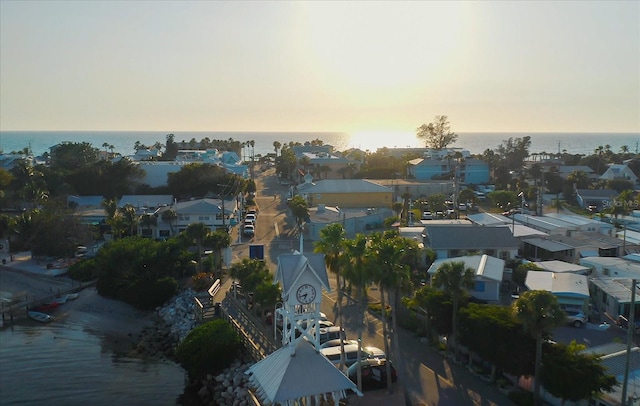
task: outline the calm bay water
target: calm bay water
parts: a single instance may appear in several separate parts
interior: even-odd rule
[[[30,321],[0,330],[0,405],[11,405],[175,405],[178,396],[183,392],[185,380],[184,369],[170,362],[148,361],[125,357],[114,350],[112,343],[83,323],[73,323],[67,320],[44,325]]]
[[[274,152],[273,142],[278,141],[283,144],[292,141],[301,143],[318,139],[332,145],[339,151],[352,147],[373,151],[382,147],[419,147],[424,145],[416,138],[415,133],[357,133],[353,134],[333,132],[174,132],[175,141],[188,141],[194,138],[198,141],[206,137],[213,139],[233,139],[241,142],[255,140],[254,153],[263,155]],[[505,139],[531,136],[532,142],[530,152],[542,152],[553,153],[565,151],[576,154],[592,154],[597,147],[609,145],[612,152],[619,152],[622,146],[626,145],[630,152],[639,152],[640,133],[459,133],[458,141],[452,146],[464,148],[474,154],[479,154],[488,149],[496,149]],[[165,144],[167,132],[151,131],[84,131],[80,132],[60,131],[21,131],[0,131],[0,151],[8,152],[21,150],[28,146],[35,155],[40,155],[56,144],[64,141],[77,142],[88,142],[101,150],[104,143],[114,146],[114,151],[126,155],[133,154],[136,140],[146,145],[152,145],[158,142]]]

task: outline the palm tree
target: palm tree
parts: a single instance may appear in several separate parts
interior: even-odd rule
[[[174,222],[177,218],[177,214],[174,209],[170,209],[163,211],[161,215],[162,220],[168,223],[169,223],[172,237],[174,233],[173,224]]]
[[[282,144],[278,141],[274,141],[273,144],[276,158],[278,154],[278,150],[281,148]]]
[[[337,315],[338,325],[342,326],[342,296],[343,292],[342,288],[340,270],[340,262],[341,256],[344,251],[344,243],[345,231],[340,223],[334,223],[325,227],[320,230],[320,240],[315,242],[314,252],[325,254],[325,262],[330,271],[336,275],[337,299]],[[344,366],[344,344],[341,339],[341,358],[340,369],[342,370]]]
[[[354,240],[345,240],[345,251],[343,256],[341,265],[344,270],[344,277],[351,287],[355,287],[358,313],[360,319],[358,323],[358,350],[357,359],[361,359],[362,336],[364,313],[366,308],[367,294],[367,287],[372,278],[367,266],[369,262],[367,257],[368,251],[368,239],[362,234],[357,234]],[[357,375],[357,381],[358,389],[362,392],[362,376],[360,364],[358,362]]]
[[[452,303],[452,331],[447,350],[450,351],[452,347],[457,351],[456,335],[457,333],[457,315],[460,302],[463,297],[467,294],[467,290],[473,287],[475,273],[474,269],[465,266],[464,261],[448,261],[440,265],[433,277],[432,281],[432,285],[436,287],[441,288],[451,297]]]
[[[513,303],[512,312],[536,341],[535,371],[534,374],[534,405],[540,405],[540,377],[542,353],[542,346],[543,336],[549,334],[550,331],[564,323],[566,315],[560,307],[556,298],[552,293],[542,290],[534,290],[525,292]]]
[[[105,150],[105,155],[107,155],[107,150],[109,146],[109,143],[105,142],[102,145],[102,146]]]
[[[125,225],[129,228],[129,235],[132,236],[136,234],[135,231],[137,227],[138,221],[137,213],[135,208],[131,204],[127,204],[119,210],[119,214],[120,213]]]
[[[201,272],[202,270],[202,245],[204,240],[211,234],[211,230],[204,223],[198,222],[189,224],[185,232],[187,236],[191,241],[195,241],[197,245],[199,262],[198,260],[198,271]]]
[[[152,226],[153,226],[157,225],[157,218],[155,215],[146,213],[140,217],[140,223],[143,228],[149,231],[147,235],[148,237],[152,237],[151,230]]]
[[[222,265],[222,250],[230,246],[231,242],[231,235],[224,230],[218,230],[214,232],[209,234],[208,234],[206,238],[206,242],[207,246],[211,246],[214,254],[213,257],[213,264],[215,270],[221,271]]]
[[[406,265],[401,262],[404,253],[403,248],[402,241],[396,238],[387,238],[390,236],[377,233],[372,236],[372,243],[371,248],[373,261],[372,264],[375,271],[373,277],[374,281],[378,284],[380,290],[383,332],[383,336],[387,358],[391,359],[389,350],[388,321],[386,311],[385,290],[389,299],[388,303],[391,305],[394,339],[394,344],[398,344],[396,335],[397,331],[396,325],[397,321],[396,311],[399,294],[398,293],[402,281],[408,279],[408,269]],[[387,388],[392,389],[391,372],[391,364],[387,362]],[[396,369],[400,371],[399,364],[400,362],[399,351],[394,345],[394,355],[393,360],[396,364]]]

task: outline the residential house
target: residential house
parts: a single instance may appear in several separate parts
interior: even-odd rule
[[[351,238],[358,233],[365,233],[371,231],[381,231],[384,219],[392,216],[394,212],[389,208],[382,208],[378,209],[370,208],[365,209],[359,208],[342,208],[320,204],[318,206],[309,208],[309,219],[305,225],[304,230],[305,239],[316,241],[320,239],[320,231],[325,227],[331,224],[338,223],[342,224],[347,236]]]
[[[101,203],[106,199],[102,196],[80,196],[72,195],[67,197],[67,207],[74,211],[74,215],[78,217],[83,224],[96,225],[106,222],[107,215]]]
[[[445,196],[449,196],[455,192],[455,188],[453,182],[450,180],[442,181],[430,180],[396,179],[384,179],[375,181],[379,184],[393,189],[394,193],[393,200],[398,201],[405,194],[413,198],[426,197],[438,193],[444,194]]]
[[[570,165],[560,165],[556,167],[558,170],[558,175],[565,180],[566,180],[571,173],[578,172],[583,172],[589,179],[594,180],[597,178],[595,171],[588,166],[584,165],[578,165],[574,166]]]
[[[590,276],[594,278],[631,278],[640,279],[640,263],[637,262],[615,257],[587,257],[580,259],[580,265],[590,268]]]
[[[153,215],[156,219],[155,224],[139,224],[139,234],[153,238],[165,239],[175,235],[186,230],[189,225],[193,223],[202,223],[213,231],[226,228],[237,223],[238,204],[236,198],[223,200],[205,198],[180,202],[176,202],[171,205],[161,206],[155,210],[145,212]],[[163,213],[171,209],[176,214],[172,218],[165,216]]]
[[[500,290],[503,277],[505,261],[492,256],[486,255],[481,255],[463,256],[454,258],[440,259],[434,261],[427,272],[431,278],[444,263],[463,262],[465,268],[470,268],[474,270],[474,287],[469,291],[470,295],[479,300],[494,303],[500,302]]]
[[[596,232],[604,235],[615,236],[615,225],[595,219],[588,218],[583,216],[563,213],[548,213],[542,217],[551,218],[570,224],[580,232]]]
[[[438,259],[453,258],[473,254],[484,254],[497,257],[504,260],[514,259],[518,253],[518,242],[513,236],[510,229],[504,226],[478,226],[466,224],[452,224],[448,225],[430,224],[425,227],[425,244],[436,252]]]
[[[603,209],[611,206],[614,200],[619,195],[616,191],[609,189],[576,189],[576,199],[578,204],[581,208],[586,209],[594,205],[597,211],[602,211]]]
[[[152,210],[156,208],[167,206],[171,205],[174,201],[174,197],[171,195],[123,195],[119,200],[117,205],[119,209],[129,205],[139,210],[146,211]]]
[[[611,392],[602,392],[596,397],[588,401],[588,405],[593,406],[620,406],[623,393],[623,388],[624,376],[628,370],[627,387],[631,389],[627,392],[627,396],[632,396],[633,401],[629,404],[638,405],[638,391],[634,388],[640,388],[640,348],[634,345],[627,352],[627,345],[623,342],[610,342],[610,343],[598,346],[588,347],[584,351],[585,353],[599,357],[599,364],[603,366],[608,374],[615,376],[618,384],[613,387]]]
[[[566,310],[577,310],[582,311],[585,315],[589,313],[589,303],[590,299],[589,288],[589,281],[587,276],[569,272],[560,272],[538,271],[528,270],[525,282],[525,287],[530,290],[544,290],[553,294],[558,300],[559,305]]]
[[[342,208],[391,208],[393,191],[388,188],[366,179],[330,179],[311,182],[307,180],[302,184],[297,186],[297,191],[299,195],[305,198],[310,207],[322,204],[326,207],[331,206]]]
[[[556,273],[571,273],[583,275],[589,275],[591,270],[587,267],[582,265],[555,260],[550,260],[548,261],[542,261],[534,262],[535,265],[542,270],[551,272]]]
[[[623,164],[609,164],[607,169],[600,177],[601,180],[624,180],[632,182],[634,184],[638,183],[638,177],[627,165]]]
[[[487,163],[475,158],[468,158],[460,161],[456,159],[446,158],[439,159],[435,158],[420,158],[409,161],[408,173],[418,180],[426,180],[441,179],[444,177],[455,176],[460,183],[475,184],[487,183],[490,179],[489,167]]]
[[[558,260],[568,262],[574,262],[576,257],[575,248],[567,244],[555,241],[550,237],[540,237],[526,238],[522,240],[523,247],[522,252],[524,257],[532,261],[549,260]]]
[[[578,230],[578,227],[574,224],[562,221],[552,217],[542,216],[535,216],[527,214],[515,213],[511,215],[513,221],[518,223],[545,233],[549,235],[570,235]]]
[[[625,278],[621,277],[605,278],[592,278],[589,280],[591,293],[593,298],[593,302],[599,312],[604,312],[616,321],[619,315],[629,318],[632,299],[632,293],[633,279],[640,277],[638,273],[635,278]],[[634,299],[634,320],[640,320],[640,301]],[[636,297],[638,296],[636,287]]]

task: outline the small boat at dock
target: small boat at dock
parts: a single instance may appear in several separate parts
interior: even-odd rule
[[[34,311],[29,311],[28,314],[29,318],[44,323],[53,321],[53,317],[48,314],[40,312]]]

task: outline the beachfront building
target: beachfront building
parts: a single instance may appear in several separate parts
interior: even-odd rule
[[[243,164],[237,154],[231,151],[220,151],[216,149],[208,150],[179,150],[174,161],[140,160],[132,159],[144,172],[144,176],[139,182],[154,187],[159,187],[167,185],[169,174],[179,172],[186,165],[197,163],[214,165],[223,168],[229,173],[248,179],[250,175],[248,166]]]

